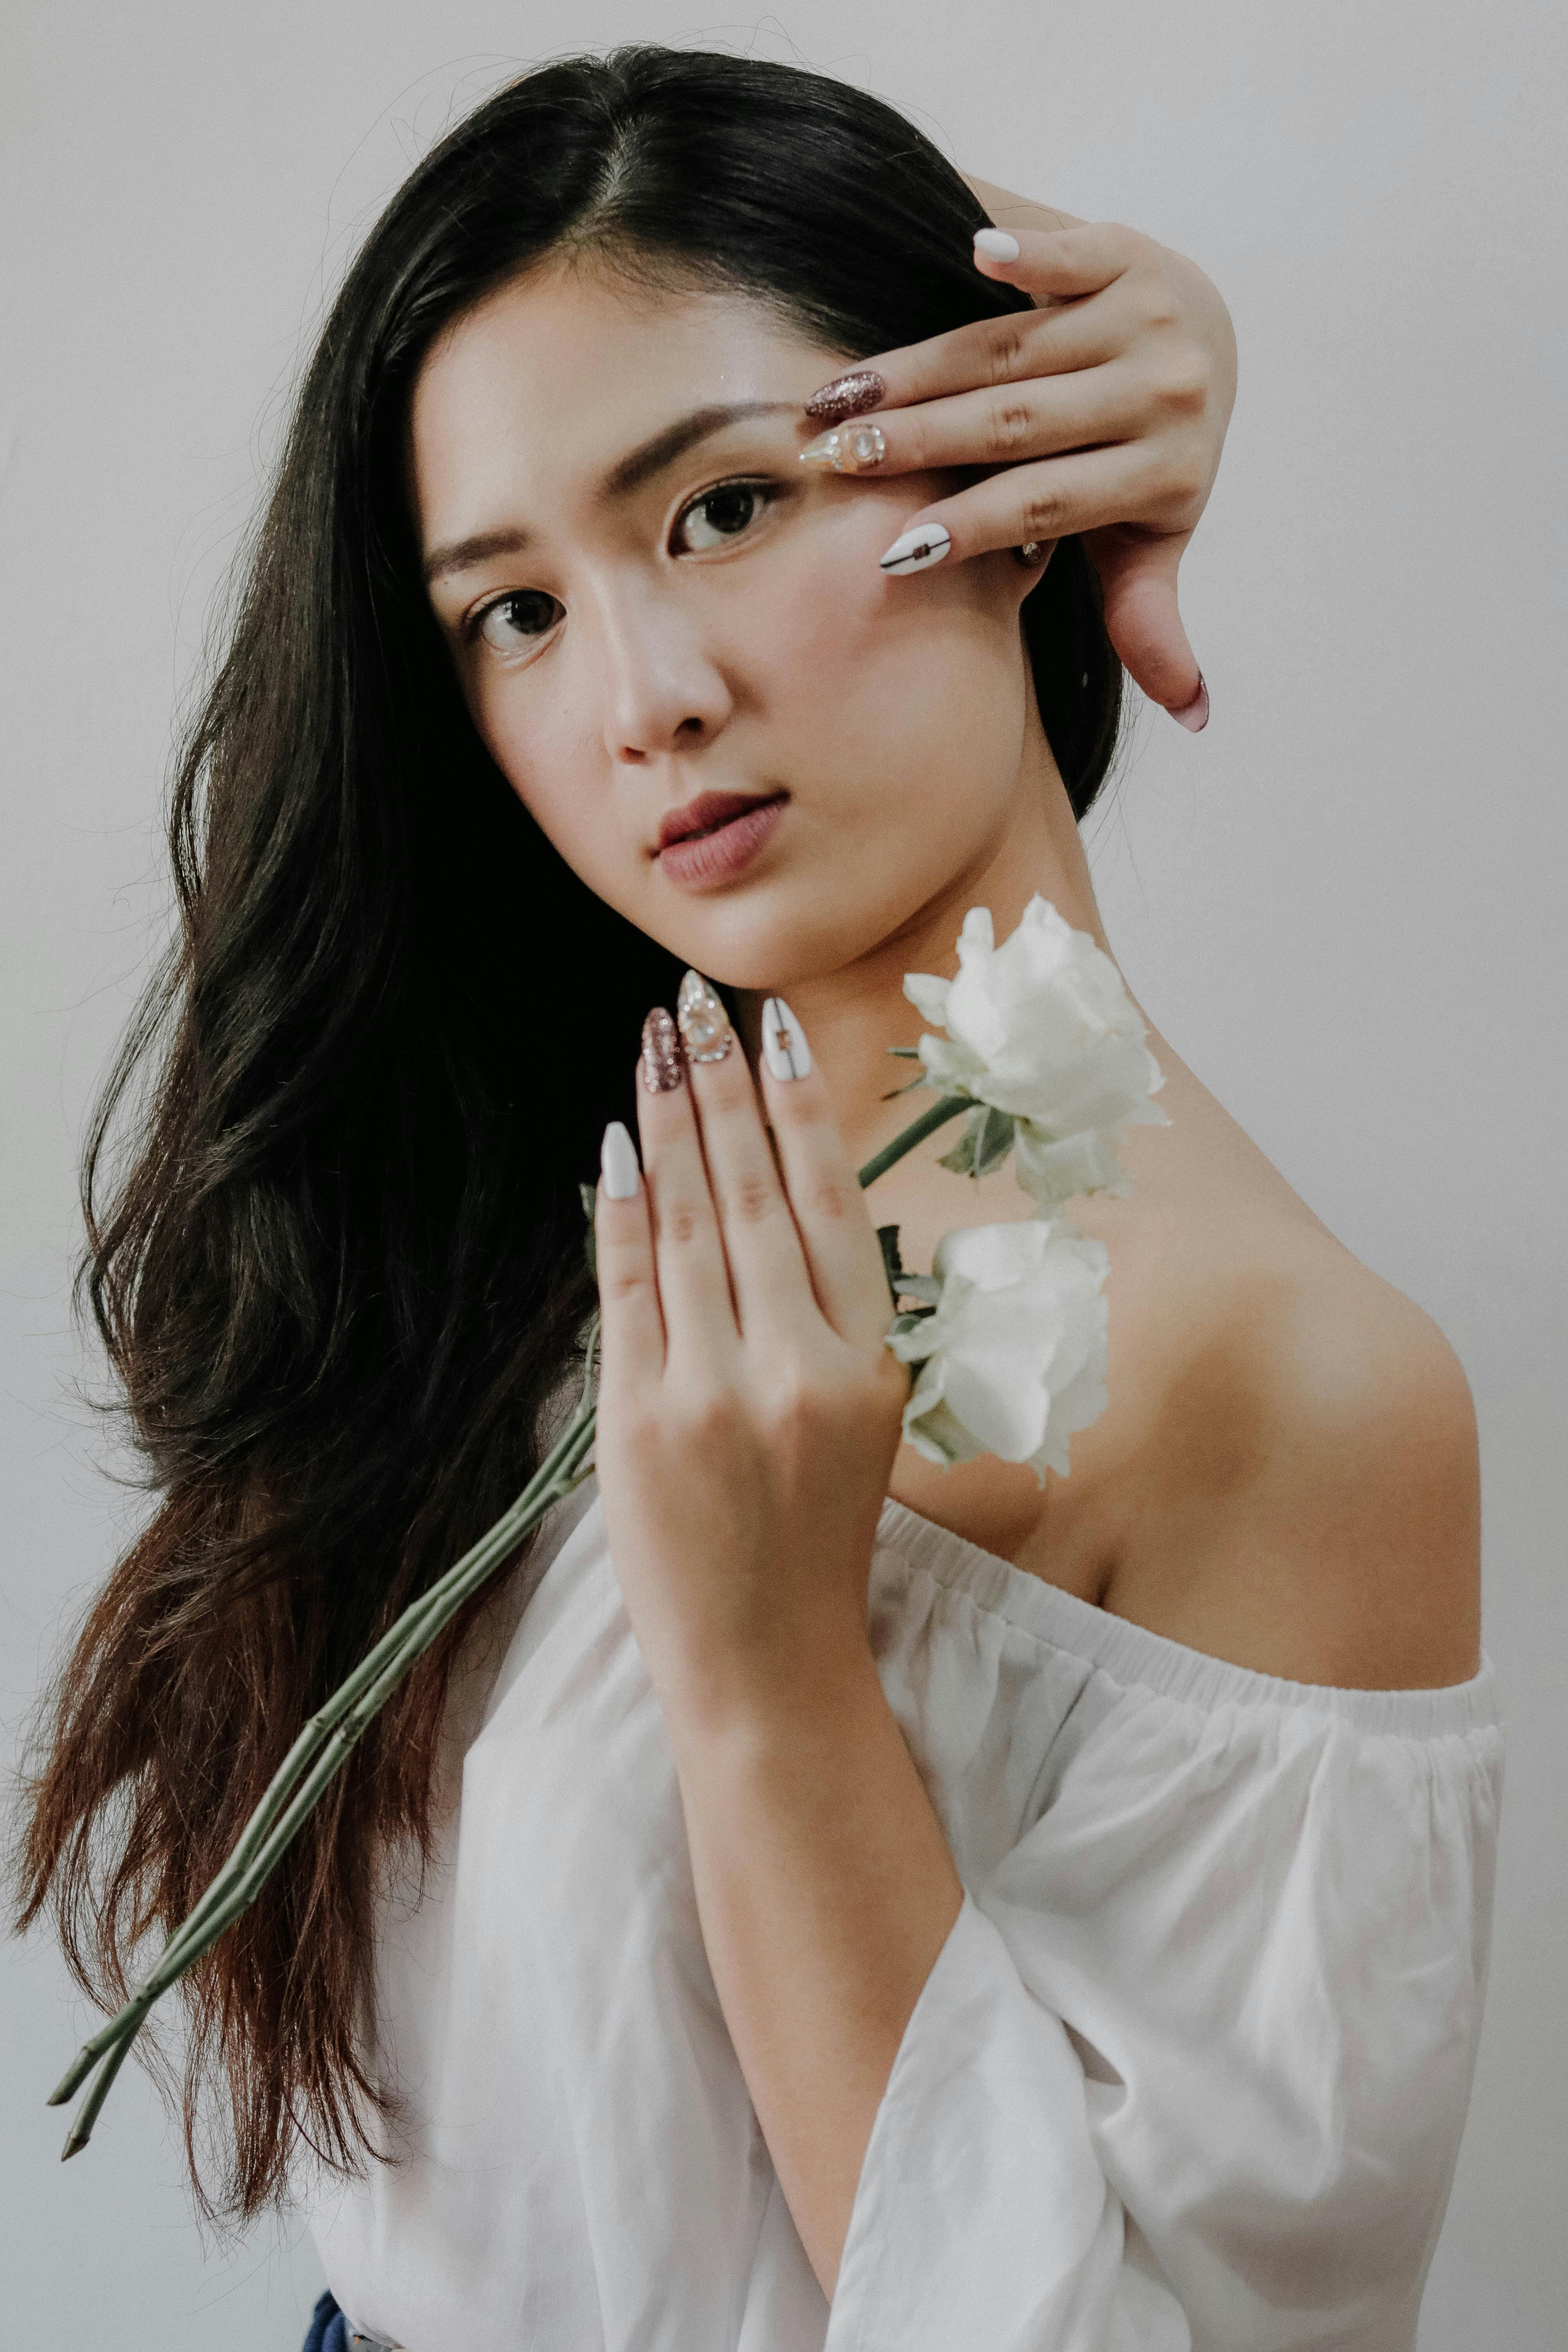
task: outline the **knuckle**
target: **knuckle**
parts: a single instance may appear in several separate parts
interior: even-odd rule
[[[771,1426],[777,1434],[810,1437],[828,1417],[826,1394],[816,1375],[796,1360],[786,1358],[776,1366],[768,1398],[768,1415]]]
[[[724,1201],[727,1221],[739,1224],[754,1225],[773,1215],[780,1202],[776,1190],[759,1171],[750,1171],[737,1176]]]
[[[1157,250],[1153,240],[1145,234],[1124,223],[1108,222],[1100,225],[1106,235],[1111,249],[1125,268]]]
[[[702,1229],[702,1222],[696,1202],[687,1199],[678,1199],[661,1206],[659,1224],[660,1238],[681,1247],[689,1246],[698,1238]]]
[[[993,384],[998,386],[1010,383],[1028,371],[1028,338],[1021,314],[1012,314],[995,322],[989,328],[985,353]]]
[[[716,1385],[701,1387],[689,1397],[683,1418],[687,1433],[694,1445],[706,1449],[729,1450],[738,1433],[741,1415],[738,1398],[732,1390]]]
[[[1029,402],[1020,398],[1001,400],[994,405],[987,419],[986,445],[993,458],[1006,460],[1026,451],[1034,436],[1036,422]]]
[[[1161,367],[1156,383],[1157,396],[1165,407],[1185,414],[1202,412],[1208,394],[1208,375],[1200,354],[1190,346],[1184,346],[1169,355]]]
[[[620,1305],[635,1300],[646,1294],[651,1286],[647,1270],[641,1265],[601,1261],[600,1291],[606,1304]]]
[[[1026,539],[1042,540],[1058,538],[1064,535],[1068,518],[1066,502],[1061,493],[1054,488],[1041,488],[1032,492],[1026,501],[1022,513],[1023,536]]]
[[[1145,289],[1143,302],[1143,321],[1146,329],[1163,334],[1171,334],[1181,329],[1184,320],[1181,307],[1169,283],[1161,277],[1152,274]]]
[[[806,1201],[807,1213],[823,1222],[837,1223],[847,1220],[863,1199],[858,1186],[831,1171],[817,1172],[809,1185]]]

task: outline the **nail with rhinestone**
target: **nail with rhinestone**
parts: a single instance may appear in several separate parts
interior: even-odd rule
[[[700,974],[689,968],[683,976],[678,994],[677,1017],[688,1060],[706,1064],[722,1059],[731,1051],[734,1032],[721,1000]]]
[[[887,453],[887,443],[879,425],[861,424],[838,427],[823,434],[798,453],[802,465],[846,473],[867,471],[882,462]]]
[[[785,1081],[803,1078],[810,1074],[813,1066],[811,1053],[798,1019],[782,999],[770,996],[763,1005],[762,1019],[762,1037],[764,1058],[770,1074],[777,1080]]]
[[[684,1058],[677,1024],[667,1009],[659,1005],[651,1010],[643,1024],[640,1069],[644,1086],[651,1095],[675,1090],[681,1085],[684,1076]]]
[[[886,382],[875,370],[862,369],[842,375],[821,388],[805,404],[805,413],[815,421],[834,425],[875,408],[886,397]]]

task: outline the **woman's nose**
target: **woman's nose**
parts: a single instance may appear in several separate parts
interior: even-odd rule
[[[659,599],[650,597],[631,602],[616,601],[616,609],[601,613],[605,662],[604,723],[606,748],[613,759],[633,764],[669,752],[692,750],[714,738],[730,717],[733,701],[723,672],[690,616],[671,609]]]

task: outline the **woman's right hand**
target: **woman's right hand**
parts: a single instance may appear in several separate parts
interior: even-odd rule
[[[874,415],[886,445],[877,472],[985,467],[988,477],[910,517],[908,530],[939,521],[952,538],[951,561],[1019,543],[1079,536],[1102,583],[1107,630],[1117,655],[1142,689],[1194,730],[1207,720],[1207,692],[1178,614],[1177,571],[1215,480],[1237,387],[1236,341],[1227,310],[1197,265],[1130,227],[1075,221],[977,183],[970,184],[1019,247],[1016,258],[997,259],[976,247],[976,268],[1032,295],[1037,310],[980,321],[861,362],[853,375],[874,371],[887,390],[856,413]],[[1027,216],[1065,225],[1031,229]]]

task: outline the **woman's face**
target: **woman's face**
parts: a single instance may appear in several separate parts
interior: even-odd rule
[[[426,358],[410,409],[409,474],[432,601],[483,741],[545,834],[594,891],[687,963],[742,989],[781,988],[840,969],[952,902],[988,864],[1021,792],[1040,787],[1023,753],[1033,712],[1017,608],[1034,580],[1004,551],[900,577],[883,574],[878,560],[918,511],[960,484],[953,474],[842,477],[797,463],[812,431],[801,404],[848,362],[736,294],[640,290],[598,272],[550,266],[515,282],[458,320]]]

